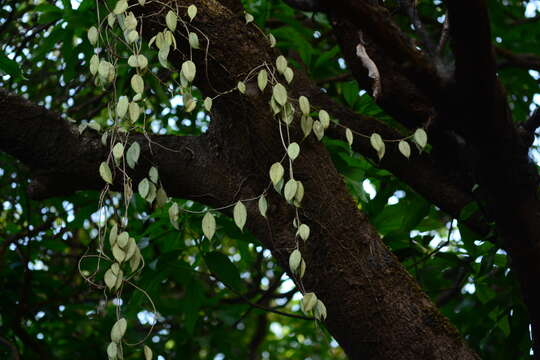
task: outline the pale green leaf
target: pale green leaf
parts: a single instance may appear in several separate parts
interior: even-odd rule
[[[407,158],[409,158],[411,153],[411,149],[409,143],[403,140],[401,140],[398,145],[398,148],[401,153],[402,154]]]
[[[125,318],[122,318],[117,321],[116,321],[111,330],[111,340],[116,343],[120,343],[122,339],[125,334],[127,327],[127,322]]]
[[[370,138],[370,141],[371,145],[376,151],[378,155],[378,156],[380,160],[384,156],[385,150],[385,145],[383,140],[379,134],[377,133],[373,133]]]
[[[137,26],[137,22],[138,22],[133,12],[129,12],[127,16],[124,19],[124,28],[128,30],[135,30]]]
[[[301,118],[301,128],[305,138],[306,136],[307,138],[311,132],[313,128],[313,120],[310,116],[304,115]]]
[[[309,292],[304,294],[302,301],[302,306],[305,312],[309,312],[314,309],[317,303],[317,298],[314,292]]]
[[[134,255],[131,258],[129,262],[130,267],[132,272],[136,271],[138,269],[141,262],[142,257],[138,248],[136,246]]]
[[[121,159],[124,153],[124,147],[122,143],[116,143],[112,150],[113,154],[113,157],[118,160],[119,159]]]
[[[276,41],[275,37],[271,34],[270,35],[269,33],[268,38],[270,45],[271,48],[275,47],[276,43]]]
[[[287,101],[287,90],[282,84],[278,83],[273,87],[273,97],[277,103],[283,106]]]
[[[276,67],[279,73],[284,73],[288,65],[288,63],[286,59],[283,55],[280,55],[276,60]]]
[[[164,188],[162,187],[160,187],[157,192],[156,197],[156,207],[159,208],[163,207],[166,202],[168,201],[168,197],[166,192]]]
[[[134,255],[136,251],[137,245],[134,239],[134,238],[130,237],[127,246],[126,255],[124,261],[129,261]]]
[[[107,354],[109,358],[109,360],[113,360],[117,358],[118,352],[118,348],[116,343],[114,342],[112,342],[108,345],[107,350]]]
[[[293,203],[296,207],[300,207],[302,201],[304,196],[304,187],[302,182],[298,180],[297,181],[297,188]]]
[[[294,77],[294,73],[292,69],[289,67],[287,67],[284,72],[283,74],[285,79],[286,79],[287,83],[291,83]]]
[[[270,178],[272,182],[274,185],[278,184],[281,179],[282,181],[282,179],[284,175],[284,169],[281,163],[275,162],[270,168],[269,172]]]
[[[95,75],[98,71],[98,69],[100,62],[98,55],[95,54],[91,57],[90,62],[90,71],[92,75]]]
[[[240,201],[238,201],[233,210],[233,215],[235,223],[242,231],[246,222],[247,216],[247,211],[245,205]]]
[[[138,60],[137,55],[130,55],[130,57],[128,59],[128,65],[131,67],[138,67]]]
[[[268,206],[266,198],[264,195],[261,195],[261,196],[258,201],[258,206],[260,214],[264,217],[266,217]]]
[[[145,360],[152,360],[153,354],[151,348],[146,345],[144,345],[144,350]],[[194,6],[193,4],[192,6]]]
[[[125,252],[117,245],[119,244],[115,244],[112,249],[112,252],[114,257],[117,262],[122,263],[125,258]]]
[[[420,128],[418,128],[415,132],[413,137],[414,137],[415,142],[423,149],[426,146],[427,142],[427,134],[424,129]]]
[[[116,243],[118,234],[118,228],[117,224],[114,224],[111,229],[109,236],[109,241],[111,248]]]
[[[113,269],[109,269],[105,272],[104,277],[104,281],[106,285],[109,289],[112,289],[115,285],[117,278],[117,277],[112,270]]]
[[[121,96],[118,101],[116,108],[116,113],[119,118],[123,118],[125,115],[128,109],[128,106],[129,102],[127,96]]]
[[[148,179],[146,178],[145,178],[139,182],[138,187],[138,191],[140,195],[142,198],[146,198],[148,196],[150,188],[150,183]]]
[[[129,239],[129,233],[124,231],[118,235],[116,243],[121,249],[125,248],[128,243]]]
[[[116,17],[114,13],[109,13],[107,17],[108,26],[111,28],[113,28],[114,25],[116,20]]]
[[[237,89],[238,89],[240,93],[245,94],[246,88],[245,83],[241,81],[240,80],[237,84]]]
[[[158,182],[159,176],[158,170],[156,167],[152,166],[149,170],[149,172],[148,174],[151,181],[155,184],[159,183]]]
[[[310,229],[308,225],[304,224],[301,224],[298,229],[298,234],[302,240],[306,241],[309,237],[310,233]]]
[[[326,319],[327,315],[327,311],[326,307],[322,301],[318,299],[314,309],[314,315],[319,321],[323,321]]]
[[[133,123],[137,121],[139,117],[141,112],[140,107],[137,102],[130,102],[128,107],[129,117],[131,122]],[[141,94],[136,94],[139,95]]]
[[[189,6],[187,10],[188,16],[190,19],[191,22],[195,17],[197,13],[197,7],[193,4]]]
[[[290,103],[286,103],[283,108],[282,116],[282,120],[285,124],[290,125],[294,119],[294,108]]]
[[[313,131],[319,141],[324,137],[324,127],[320,121],[317,120],[313,122]]]
[[[99,35],[98,32],[97,28],[95,26],[91,26],[93,27],[90,27],[87,33],[87,35],[88,39],[92,46],[95,46],[97,43]]]
[[[178,231],[178,222],[179,212],[179,208],[177,203],[173,203],[169,209],[168,212],[170,221],[174,228],[175,227]]]
[[[192,97],[188,98],[184,105],[185,107],[185,111],[189,113],[193,111],[196,107],[197,103],[196,102]]]
[[[216,227],[216,222],[215,218],[211,212],[207,212],[204,216],[202,220],[202,229],[205,236],[210,240],[211,240],[215,233]]]
[[[154,183],[149,182],[149,190],[147,195],[145,198],[146,201],[150,203],[151,203],[155,200],[157,193],[157,188]]]
[[[347,141],[350,147],[351,146],[352,146],[354,139],[354,137],[352,132],[348,127],[345,132]]]
[[[188,40],[191,47],[191,48],[195,49],[199,49],[200,47],[199,39],[197,34],[193,32],[190,32],[188,36]]]
[[[138,161],[140,154],[140,146],[135,140],[130,146],[126,154],[126,159],[129,167],[131,168],[135,168],[135,166]]]
[[[112,264],[110,269],[113,273],[113,274],[117,275],[119,274],[121,269],[120,268],[120,264],[115,262],[115,263]]]
[[[117,15],[121,14],[126,11],[128,7],[128,3],[127,0],[119,0],[116,4],[114,8],[113,13]]]
[[[261,69],[263,70],[260,70],[257,77],[257,81],[259,89],[263,92],[266,87],[268,82],[268,75],[266,70],[265,69]]]
[[[100,175],[104,181],[110,184],[114,183],[113,182],[111,170],[109,166],[106,162],[102,162],[99,168],[99,171]]]
[[[212,98],[208,97],[206,97],[204,101],[204,107],[207,112],[210,112],[213,104],[213,102]]]
[[[282,178],[278,183],[274,184],[273,185],[273,186],[276,191],[276,192],[281,193],[282,188],[283,190],[284,183],[284,179]]]
[[[139,68],[143,69],[148,65],[148,61],[146,57],[144,55],[140,54],[138,55],[137,56],[137,63]]]
[[[289,144],[287,151],[288,155],[291,160],[295,160],[298,156],[300,152],[300,147],[297,142],[292,142],[294,143]]]
[[[287,201],[291,201],[295,196],[297,189],[298,186],[297,182],[293,179],[289,179],[285,185],[284,192],[284,196]]]
[[[323,110],[320,110],[319,113],[319,120],[325,129],[327,129],[329,127],[330,123],[330,117],[327,111]]]
[[[298,276],[299,276],[301,280],[304,276],[306,268],[306,262],[302,258],[300,265],[299,271],[298,272]]]
[[[127,35],[126,39],[129,44],[131,44],[139,40],[139,35],[137,31],[135,30],[131,30]]]
[[[300,251],[297,249],[296,249],[290,254],[289,259],[289,266],[291,270],[292,273],[296,273],[299,268],[302,258]]]
[[[176,13],[170,10],[169,10],[166,15],[166,24],[170,31],[174,32],[176,28],[177,24],[177,17]]]
[[[144,90],[144,81],[142,77],[138,74],[136,74],[132,76],[131,81],[131,86],[135,93],[140,93],[142,94]]]
[[[118,290],[122,284],[124,278],[123,276],[123,272],[124,271],[120,270],[117,276],[117,277],[114,289]]]
[[[185,77],[188,82],[192,82],[194,80],[196,73],[196,65],[190,60],[186,60],[182,65],[181,70],[184,77]]]
[[[300,96],[299,99],[299,104],[301,112],[305,115],[309,115],[310,111],[310,103],[307,97],[303,96]]]

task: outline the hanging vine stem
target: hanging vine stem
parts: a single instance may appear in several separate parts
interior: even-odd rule
[[[303,182],[294,178],[294,166],[304,141],[313,133],[320,142],[331,122],[345,129],[348,143],[352,146],[354,135],[369,138],[380,159],[384,156],[385,143],[398,142],[399,149],[407,159],[410,155],[410,147],[407,141],[412,138],[421,150],[427,145],[427,135],[423,129],[417,129],[413,135],[399,139],[384,140],[379,134],[361,134],[339,124],[323,109],[312,109],[307,97],[301,95],[298,99],[288,96],[287,87],[293,80],[294,72],[283,55],[277,57],[274,65],[265,61],[251,69],[233,88],[220,92],[215,90],[209,77],[208,64],[211,57],[209,36],[191,23],[198,11],[195,5],[174,7],[160,1],[138,0],[140,7],[152,2],[162,5],[162,10],[152,15],[164,19],[163,30],[152,37],[148,43],[150,50],[154,46],[158,51],[157,58],[162,67],[172,71],[167,59],[171,51],[177,51],[176,36],[189,42],[189,54],[182,54],[186,59],[181,65],[179,80],[173,78],[167,79],[174,87],[168,87],[152,70],[146,57],[142,52],[142,16],[138,18],[131,12],[127,0],[118,0],[112,10],[105,5],[107,17],[100,16],[100,3],[96,0],[99,30],[92,26],[88,31],[88,39],[96,50],[90,61],[90,72],[95,78],[96,86],[112,86],[112,98],[107,107],[111,127],[103,133],[102,142],[111,148],[105,160],[100,165],[99,172],[105,184],[99,198],[98,231],[98,247],[96,255],[85,254],[78,263],[79,272],[89,284],[112,294],[119,299],[122,295],[126,284],[143,293],[150,303],[153,312],[157,317],[157,308],[148,293],[132,281],[144,269],[145,261],[135,240],[127,231],[129,206],[134,193],[128,171],[137,167],[142,146],[136,141],[129,143],[130,131],[141,131],[151,150],[153,144],[171,152],[181,152],[151,140],[147,130],[149,119],[145,110],[146,101],[143,97],[145,88],[144,76],[152,76],[174,97],[173,88],[179,89],[183,97],[184,112],[190,113],[196,109],[198,101],[193,94],[193,84],[198,67],[193,61],[194,50],[199,48],[199,33],[207,43],[204,50],[204,67],[210,86],[216,95],[204,99],[203,108],[210,113],[213,100],[236,91],[245,95],[247,82],[256,78],[261,97],[267,86],[271,87],[269,106],[277,124],[284,153],[279,161],[272,164],[269,170],[270,181],[260,195],[240,200],[224,206],[197,211],[181,208],[173,201],[168,210],[171,225],[176,228],[180,211],[192,214],[205,214],[202,219],[202,232],[211,241],[216,231],[216,220],[212,213],[233,207],[233,220],[242,231],[248,215],[244,203],[258,200],[259,213],[265,218],[268,206],[266,195],[272,186],[294,210],[292,225],[296,230],[291,249],[287,249],[290,272],[303,296],[301,303],[303,311],[321,322],[327,317],[326,306],[315,294],[306,290],[302,282],[307,266],[300,249],[308,245],[310,226],[301,222],[299,210],[304,196]],[[122,317],[122,304],[115,304],[116,321],[111,330],[111,341],[106,351],[110,360],[124,359],[124,345],[136,346],[144,343],[153,331],[155,322],[143,339],[135,343],[129,343],[124,340],[128,321]],[[149,203],[161,206],[170,201],[160,180],[158,166],[151,166],[147,174],[137,185],[137,193]],[[114,175],[122,177],[123,193],[123,214],[119,223],[108,217],[105,197],[114,181]],[[119,96],[116,84],[119,63],[126,58],[131,73],[130,82],[133,93],[128,97],[129,89]],[[82,262],[90,258],[97,258],[97,267],[89,276],[82,269]],[[304,137],[294,142],[290,127],[299,118]],[[102,283],[94,281],[100,272],[102,260],[108,262]],[[145,360],[152,359],[152,350],[144,345]],[[275,47],[276,39],[271,34],[267,36],[269,47]],[[288,179],[285,183],[285,169],[282,163],[288,158]],[[253,15],[245,13],[246,26],[253,22]],[[189,21],[183,19],[179,12],[186,8]],[[105,236],[108,232],[110,248],[105,246]],[[256,29],[265,36],[264,31],[253,23]],[[179,22],[184,31],[176,29]],[[299,108],[301,116],[294,115]]]

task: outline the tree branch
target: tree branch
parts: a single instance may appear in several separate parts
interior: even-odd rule
[[[382,93],[379,97],[375,99],[377,104],[398,121],[407,127],[414,128],[423,126],[433,114],[433,100],[421,91],[417,85],[404,75],[402,64],[398,64],[387,52],[383,46],[372,38],[370,32],[361,31],[367,53],[379,69]],[[358,33],[360,29],[349,20],[334,15],[332,21],[334,34],[337,38],[348,66],[361,88],[367,89],[369,93],[373,95],[373,82],[369,75],[368,71],[363,65],[356,53],[356,49],[359,42]]]
[[[299,10],[304,11],[317,12],[323,10],[323,8],[321,4],[321,0],[283,0],[284,2],[290,6]]]
[[[515,67],[533,70],[540,71],[540,56],[535,54],[529,53],[515,53],[507,49],[501,48],[503,47],[496,46],[495,51],[497,55],[505,60],[498,64],[498,68]]]
[[[415,48],[410,40],[391,19],[390,15],[385,8],[370,1],[338,0],[334,1],[325,1],[326,10],[333,19],[347,20],[356,27],[386,53],[386,57],[392,59],[395,64],[399,64],[402,74],[422,90],[435,96],[442,96],[441,78],[433,64],[423,53]],[[373,58],[372,54],[368,55]]]
[[[450,26],[451,45],[455,58],[456,67],[455,76],[460,99],[468,103],[475,103],[475,108],[481,108],[484,114],[494,121],[497,117],[504,120],[505,116],[504,110],[501,114],[494,114],[495,108],[500,102],[500,88],[497,83],[496,74],[496,63],[491,38],[491,33],[486,1],[482,0],[467,1],[459,0],[455,1],[446,1]],[[486,130],[485,124],[477,121],[475,123],[466,125],[479,137],[481,132]],[[501,104],[506,104],[503,99]]]
[[[397,148],[397,143],[387,145],[384,158],[380,161],[368,138],[355,137],[352,147],[355,151],[366,156],[383,168],[388,170],[424,197],[455,218],[459,218],[461,210],[468,204],[475,201],[470,191],[463,189],[437,166],[433,157],[425,153],[420,154],[414,153],[407,161]],[[325,96],[315,98],[314,103],[329,110],[338,119],[340,124],[362,134],[378,133],[385,139],[395,139],[404,138],[402,134],[373,118],[356,114],[349,109],[332,101]],[[476,213],[463,222],[469,227],[484,237],[490,232],[490,226],[480,213]],[[343,128],[334,125],[328,132],[328,136],[346,141],[345,132]]]
[[[30,168],[34,179],[30,187],[31,196],[38,199],[55,196],[67,195],[77,190],[101,189],[106,185],[99,175],[98,167],[108,158],[110,147],[103,145],[97,133],[87,129],[81,136],[75,126],[55,113],[28,101],[22,97],[8,93],[0,88],[0,149],[22,161]],[[225,170],[210,154],[205,136],[197,137],[184,137],[136,134],[127,139],[126,147],[136,140],[141,146],[141,156],[136,170],[130,170],[126,165],[126,170],[135,183],[145,177],[150,166],[157,166],[162,180],[171,196],[190,198],[201,201],[207,199],[213,203],[233,188],[227,188],[228,183],[216,180],[224,175]],[[123,189],[119,175],[112,189],[119,190]],[[189,173],[193,176],[182,177],[177,174]],[[207,179],[206,183],[200,179]]]

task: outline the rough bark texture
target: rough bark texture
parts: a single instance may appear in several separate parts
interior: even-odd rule
[[[413,47],[381,6],[369,1],[332,1],[331,17],[335,32],[356,79],[368,88],[372,83],[354,53],[361,32],[368,53],[379,67],[383,82],[379,104],[406,127],[428,126],[434,149],[433,155],[415,155],[407,165],[396,151],[389,151],[381,164],[441,208],[454,216],[473,198],[470,185],[479,184],[518,273],[531,314],[535,334],[540,323],[536,309],[540,296],[533,280],[540,278],[539,228],[537,217],[539,205],[535,192],[537,177],[531,173],[524,144],[511,122],[501,87],[497,82],[484,1],[453,1],[448,4],[452,24],[462,23],[451,31],[456,62],[456,75],[441,72],[430,60]],[[307,291],[314,291],[328,307],[327,326],[351,359],[477,359],[476,355],[467,347],[453,326],[440,313],[383,243],[375,230],[353,202],[324,147],[312,136],[302,143],[301,155],[295,162],[295,178],[303,182],[306,194],[300,212],[301,221],[311,226],[312,237],[301,249],[308,265],[303,283]],[[128,142],[137,141],[143,146],[142,162],[137,170],[128,172],[135,183],[144,176],[151,163],[157,165],[168,194],[191,199],[218,207],[258,195],[268,186],[268,168],[284,154],[276,121],[268,110],[269,90],[260,96],[254,83],[248,83],[246,95],[231,93],[215,99],[209,133],[199,137],[151,136],[131,135]],[[57,115],[14,95],[0,91],[0,150],[10,153],[29,166],[35,175],[32,190],[35,197],[59,196],[81,189],[99,189],[104,185],[98,174],[99,163],[108,157],[109,149],[101,144],[98,134],[88,130],[82,136]],[[237,1],[177,0],[174,5],[184,7],[194,2],[199,9],[194,25],[209,37],[210,57],[199,51],[193,53],[200,70],[207,65],[207,73],[198,71],[197,85],[207,95],[230,89],[253,68],[266,62],[273,63],[277,53],[269,47],[267,39],[252,25],[246,26]],[[293,211],[277,193],[271,192],[267,220],[259,215],[255,204],[248,202],[248,228],[269,249],[284,268],[288,268],[288,256],[294,245]],[[289,89],[290,96],[309,95],[314,103],[329,110],[342,124],[364,133],[378,132],[386,138],[397,138],[399,133],[374,119],[359,115],[335,103],[300,71],[296,70],[295,80]],[[444,156],[454,158],[462,137],[473,152],[475,174],[469,175],[470,168],[449,170],[439,165]],[[149,38],[163,28],[165,10],[154,3],[134,10],[144,17],[145,38]],[[478,215],[468,220],[469,226],[484,235],[490,231],[487,220]],[[171,55],[172,63],[181,63],[187,53],[186,40],[178,36],[179,50]],[[366,141],[357,141],[354,149],[373,159],[376,155]],[[325,1],[290,1],[291,5],[329,8]],[[297,119],[290,135],[299,143],[302,138]],[[343,137],[343,129],[333,127],[328,133],[334,137]],[[511,195],[500,194],[500,189],[519,188]],[[454,109],[471,110],[458,117]],[[120,175],[112,188],[121,189]],[[504,142],[504,146],[493,146],[493,141]]]

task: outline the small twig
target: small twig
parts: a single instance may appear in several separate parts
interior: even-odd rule
[[[528,17],[523,18],[519,18],[512,16],[513,17],[513,21],[508,22],[510,26],[511,25],[519,25],[535,23],[535,22],[540,21],[540,15],[535,15],[537,16],[526,18]],[[511,15],[509,12],[508,15]]]
[[[444,22],[443,27],[440,38],[439,43],[436,50],[436,56],[440,56],[449,36],[449,20],[448,13],[446,13]]]
[[[425,46],[428,53],[433,54],[435,51],[435,47],[433,42],[428,33],[425,29],[418,15],[415,1],[411,1],[407,8],[407,12],[416,31],[421,38]]]
[[[415,262],[412,266],[416,267],[419,264],[424,262],[437,253],[444,247],[449,245],[451,240],[451,235],[453,231],[453,224],[454,220],[453,218],[450,222],[449,226],[449,230],[447,238],[444,242],[440,243],[437,247],[428,253],[424,255],[421,259]]]
[[[251,307],[253,308],[257,308],[265,311],[288,317],[293,318],[304,320],[315,320],[315,318],[311,317],[284,312],[255,303],[252,302],[247,298],[227,285],[227,284],[223,283],[227,288],[238,296],[247,304]]]
[[[471,259],[467,259],[459,269],[458,274],[452,286],[441,293],[437,297],[435,301],[436,305],[440,308],[449,302],[455,296],[460,294],[464,281],[468,279],[469,273],[466,268],[471,261]]]
[[[270,308],[254,303],[224,282],[221,283],[233,293],[236,295],[253,308],[257,308],[269,312],[288,317],[304,320],[315,320],[315,318],[311,317],[284,312]],[[214,274],[210,274],[202,271],[196,270],[190,267],[182,266],[184,268],[190,271],[209,277],[211,276],[219,280],[219,278]]]
[[[1,336],[0,337],[0,342],[1,342],[7,345],[10,349],[12,353],[12,356],[13,360],[19,360],[20,358],[20,356],[16,346],[11,342],[5,338]]]

